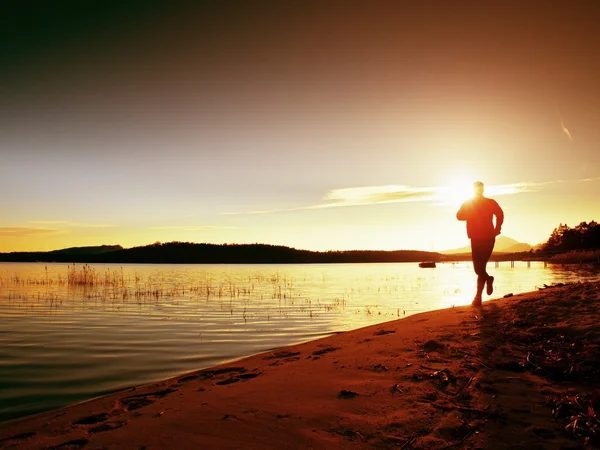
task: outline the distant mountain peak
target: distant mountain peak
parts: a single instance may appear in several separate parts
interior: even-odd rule
[[[496,243],[494,249],[494,253],[513,253],[526,252],[534,248],[529,244],[520,242],[512,238],[505,236],[501,235],[496,238]],[[470,246],[466,246],[459,248],[453,249],[440,251],[439,253],[444,254],[459,254],[470,253],[471,249]]]
[[[121,245],[101,245],[99,246],[71,247],[53,251],[49,253],[57,254],[58,253],[62,254],[75,255],[98,255],[112,252],[124,249]]]

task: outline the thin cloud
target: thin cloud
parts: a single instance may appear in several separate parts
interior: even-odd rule
[[[304,210],[309,210],[356,206],[361,206],[394,203],[419,202],[428,202],[434,204],[443,204],[453,195],[451,187],[444,186],[432,187],[413,187],[394,185],[385,185],[383,186],[372,186],[336,189],[328,192],[323,198],[323,203],[299,207],[265,210],[256,210],[239,213],[224,213],[229,215],[244,214],[263,214]],[[485,188],[492,195],[507,195],[534,190],[533,184],[519,183],[514,185],[492,186]]]
[[[67,225],[72,227],[91,228],[112,228],[116,226],[113,224],[109,224],[99,223],[95,224],[83,223],[70,223]]]
[[[485,191],[486,195],[493,196],[512,195],[531,192],[535,192],[541,190],[542,187],[559,182],[561,181],[549,181],[547,182],[524,182],[501,185],[497,185],[485,186]]]
[[[30,220],[29,223],[41,224],[52,225],[64,225],[68,223],[67,221],[61,220]]]
[[[227,229],[231,229],[234,227],[222,226],[205,225],[203,226],[159,226],[149,228],[152,230],[165,230],[186,231],[190,231],[188,232],[196,231],[219,230]]]
[[[429,204],[432,206],[455,206],[460,204],[466,199],[472,196],[472,186],[469,185],[465,186],[448,186],[440,187],[437,195],[434,201]],[[501,185],[485,185],[485,192],[486,196],[493,197],[518,194],[539,191],[545,185],[556,182],[546,182],[528,183],[523,182]]]
[[[329,191],[323,198],[323,202],[318,204],[297,207],[263,210],[254,210],[243,212],[230,212],[222,214],[229,215],[242,215],[263,214],[344,207],[355,206],[361,206],[392,203],[424,202],[434,206],[444,206],[454,203],[462,195],[467,198],[472,189],[467,185],[467,192],[457,192],[457,188],[452,186],[414,187],[395,185],[384,185],[337,189]],[[556,181],[534,182],[523,182],[500,185],[485,185],[485,193],[491,197],[536,192],[551,184],[567,182],[561,179]],[[582,182],[600,180],[599,178],[569,180],[569,182]]]
[[[569,130],[564,123],[565,122],[561,122],[561,125],[563,133],[567,136],[570,141],[573,142],[573,138],[570,131]]]
[[[420,188],[413,188],[405,186],[388,185],[386,186],[375,186],[338,189],[328,192],[324,198],[326,200],[332,200],[335,202],[326,204],[330,206],[339,206],[369,204],[387,203],[392,202],[406,202],[425,201],[433,199],[436,193],[437,188],[428,187]]]
[[[84,228],[111,228],[116,226],[112,224],[98,223],[85,223],[64,221],[52,220],[33,220],[28,222],[33,224],[48,225],[53,225],[57,226],[58,225],[66,227],[77,228],[77,227]]]
[[[330,191],[322,199],[326,202],[318,204],[298,207],[266,210],[256,210],[240,213],[232,212],[223,214],[229,215],[246,214],[262,214],[293,211],[322,209],[387,203],[410,202],[414,202],[430,200],[434,198],[435,188],[411,188],[403,186],[386,185],[388,186],[374,186],[338,189]]]
[[[561,112],[559,105],[555,101],[555,109],[558,117],[560,121],[560,127],[562,131],[567,137],[571,142],[573,142],[573,138],[571,133],[569,129],[567,127],[565,123],[564,118]]]
[[[25,237],[38,236],[58,234],[64,231],[56,229],[41,228],[35,227],[0,227],[0,236],[5,237],[14,237],[12,238]]]

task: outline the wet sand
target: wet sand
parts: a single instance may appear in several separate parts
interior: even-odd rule
[[[12,422],[0,423],[0,448],[31,449],[339,449],[391,448],[408,449],[540,449],[581,448],[587,436],[588,448],[598,448],[600,423],[595,415],[600,409],[600,283],[578,283],[485,302],[481,308],[466,306],[424,313],[403,319],[338,334],[326,338],[257,355],[209,369],[202,370]]]

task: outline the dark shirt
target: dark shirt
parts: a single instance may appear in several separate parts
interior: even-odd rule
[[[462,221],[466,219],[467,234],[470,239],[492,239],[499,234],[504,220],[504,213],[496,201],[487,197],[477,196],[472,199],[465,201],[462,205],[457,213],[457,219]],[[496,224],[494,227],[493,219],[494,215],[496,218]]]

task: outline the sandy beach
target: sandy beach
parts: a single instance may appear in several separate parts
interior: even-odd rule
[[[599,448],[600,371],[600,283],[577,283],[565,286],[554,286],[535,292],[487,301],[479,308],[467,306],[424,313],[253,356],[212,368],[203,370],[0,425],[0,447],[10,449],[198,449],[353,449],[378,448],[423,449],[550,449]]]

